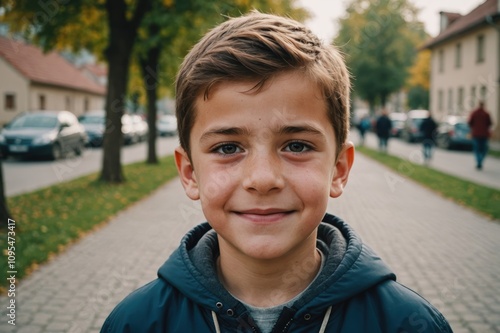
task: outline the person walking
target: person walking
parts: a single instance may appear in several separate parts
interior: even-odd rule
[[[483,166],[483,161],[487,154],[488,148],[488,141],[490,134],[490,128],[492,124],[491,118],[488,112],[485,110],[483,101],[480,101],[478,107],[474,110],[472,112],[468,120],[468,123],[471,129],[471,133],[473,141],[473,148],[476,161],[476,169],[481,170]]]
[[[423,136],[423,148],[424,164],[427,165],[429,164],[432,157],[432,152],[434,144],[435,133],[437,128],[437,123],[433,118],[431,113],[429,113],[428,117],[423,120],[420,126],[420,130]]]
[[[392,130],[392,123],[385,109],[383,109],[383,110],[376,122],[376,131],[379,141],[379,147],[380,151],[385,152],[387,152],[388,139],[389,139],[391,128]]]
[[[358,127],[360,138],[360,146],[363,146],[365,141],[366,132],[370,129],[371,125],[370,119],[368,115],[364,115],[359,122],[357,127]]]

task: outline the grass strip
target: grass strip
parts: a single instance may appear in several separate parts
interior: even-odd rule
[[[496,158],[500,158],[500,151],[492,150],[490,149],[488,152],[488,156],[490,156]]]
[[[160,159],[158,164],[153,165],[140,162],[124,166],[123,171],[127,181],[119,184],[111,184],[97,181],[98,173],[93,174],[33,192],[8,198],[8,206],[16,222],[15,237],[17,280],[28,274],[40,264],[45,262],[90,231],[108,221],[117,213],[152,193],[156,189],[177,175],[173,156],[168,156]],[[6,230],[0,230],[0,247],[4,252],[0,259],[0,264],[4,274],[7,270],[7,237]],[[8,280],[2,279],[0,283],[0,292],[7,284]]]
[[[438,193],[444,197],[448,198],[459,204],[470,208],[495,220],[500,220],[500,190],[477,184],[415,163],[365,147],[356,147],[357,151],[377,161],[402,175],[407,177]]]

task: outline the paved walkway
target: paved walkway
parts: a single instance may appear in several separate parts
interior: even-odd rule
[[[500,158],[486,157],[483,170],[476,170],[473,152],[469,151],[450,151],[436,148],[431,162],[430,167],[452,175],[472,181],[476,183],[499,189],[500,189]],[[390,138],[388,148],[389,153],[418,164],[423,164],[422,145],[419,143],[408,143],[396,138]],[[378,148],[378,141],[375,134],[369,132],[366,138],[366,145],[371,148]],[[353,130],[351,137],[354,143],[359,143],[358,130]]]
[[[498,257],[500,250],[500,225],[436,195],[409,180],[405,180],[378,164],[361,156],[357,156],[350,180],[342,197],[331,201],[329,211],[346,219],[398,274],[399,280],[427,298],[443,312],[456,332],[500,332],[500,268]],[[17,324],[15,328],[7,324],[6,310],[7,297],[0,297],[1,318],[0,333],[36,333],[96,333],[113,307],[129,292],[155,278],[157,269],[177,245],[184,233],[203,218],[198,205],[190,202],[185,196],[178,180],[174,180],[146,199],[118,215],[109,224],[72,246],[68,250],[21,282],[17,289]]]

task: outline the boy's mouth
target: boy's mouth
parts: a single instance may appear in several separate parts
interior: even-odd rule
[[[270,223],[279,221],[289,214],[293,213],[293,210],[280,209],[276,208],[271,208],[267,209],[253,209],[238,211],[234,211],[237,215],[252,222],[259,223]]]

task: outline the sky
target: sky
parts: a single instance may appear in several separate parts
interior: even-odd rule
[[[304,23],[325,42],[330,42],[336,34],[338,28],[336,20],[345,15],[345,8],[349,0],[298,0],[298,3],[309,10],[315,16],[307,22]],[[427,32],[433,37],[439,33],[439,11],[457,12],[462,14],[466,14],[485,1],[483,0],[410,0],[416,7],[421,9],[419,16],[420,20],[424,22]]]

